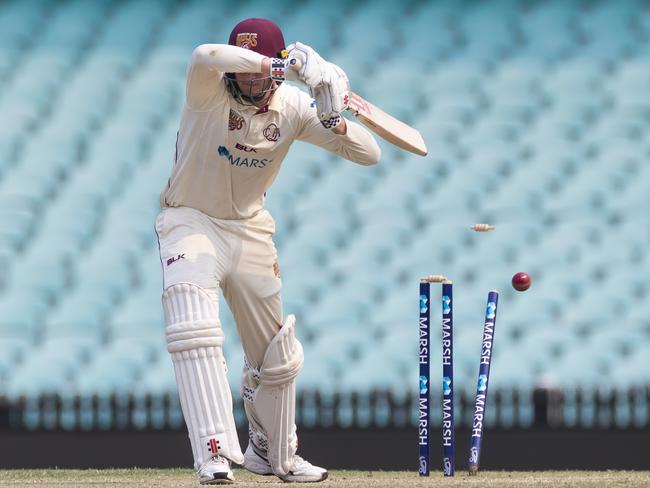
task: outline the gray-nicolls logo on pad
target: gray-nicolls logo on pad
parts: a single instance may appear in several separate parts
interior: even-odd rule
[[[177,256],[167,259],[166,264],[168,266],[182,259],[185,259],[185,255],[184,253],[182,254],[178,254]]]

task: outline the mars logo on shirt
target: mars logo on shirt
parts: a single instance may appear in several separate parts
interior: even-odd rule
[[[268,141],[275,142],[279,139],[280,135],[280,131],[277,125],[273,123],[271,123],[263,130],[263,134],[264,136]]]
[[[239,130],[242,128],[244,121],[243,117],[242,117],[234,112],[235,111],[230,110],[229,115],[229,119],[228,128],[230,131]]]
[[[257,46],[257,33],[238,33],[236,39],[236,46],[247,49],[251,49]]]
[[[227,158],[232,166],[255,168],[264,168],[268,164],[272,163],[274,161],[272,159],[235,156],[224,146],[218,146],[217,153],[221,156]]]

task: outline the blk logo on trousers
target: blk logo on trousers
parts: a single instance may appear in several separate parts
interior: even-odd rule
[[[185,255],[184,253],[182,254],[178,254],[177,256],[169,258],[166,262],[167,267],[168,266],[182,259],[185,259]]]

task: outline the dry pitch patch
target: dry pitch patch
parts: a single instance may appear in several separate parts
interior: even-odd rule
[[[519,487],[554,487],[573,488],[620,487],[633,488],[650,487],[650,471],[604,471],[600,472],[584,471],[524,472],[481,472],[475,477],[470,477],[462,472],[452,479],[444,479],[440,473],[433,473],[429,478],[419,478],[416,472],[374,471],[347,471],[339,470],[331,471],[329,480],[318,484],[285,484],[274,477],[259,477],[243,470],[235,470],[235,475],[238,481],[231,487],[238,488],[281,486],[308,486],[314,488],[352,487],[356,488],[461,487],[476,488]],[[131,470],[0,470],[0,487],[10,486],[15,487],[131,487],[200,487],[192,471],[179,469],[173,470],[154,470],[134,469]]]

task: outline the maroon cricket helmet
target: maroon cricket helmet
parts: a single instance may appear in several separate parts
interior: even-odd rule
[[[242,21],[237,24],[232,31],[229,38],[228,44],[252,50],[270,58],[280,58],[285,57],[282,52],[285,50],[285,43],[283,35],[279,27],[273,22],[269,20],[260,18],[251,18]]]

